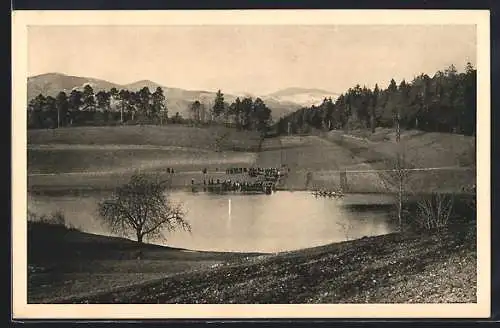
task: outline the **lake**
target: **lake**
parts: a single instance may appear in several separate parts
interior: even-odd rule
[[[301,191],[279,191],[269,195],[258,194],[254,195],[196,193],[176,191],[169,194],[173,202],[181,202],[187,213],[186,218],[192,226],[192,232],[174,232],[167,235],[167,246],[196,250],[217,251],[258,252],[271,253],[324,245],[330,243],[390,233],[396,230],[396,225],[390,218],[388,205],[393,203],[391,196],[378,194],[348,194],[342,199],[316,197],[309,192]],[[105,192],[89,192],[79,195],[28,195],[28,209],[41,214],[49,214],[57,210],[63,211],[68,222],[83,231],[101,234],[110,234],[100,222],[97,213],[97,203],[110,194]]]

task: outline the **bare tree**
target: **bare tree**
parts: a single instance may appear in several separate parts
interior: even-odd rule
[[[188,222],[184,220],[184,214],[180,205],[171,204],[166,195],[168,184],[157,179],[149,179],[143,174],[136,173],[131,177],[130,181],[116,190],[111,199],[104,200],[99,205],[99,212],[101,217],[113,232],[126,236],[134,232],[138,243],[142,243],[145,238],[166,238],[162,233],[164,230],[171,231],[182,229],[188,231],[192,231]]]
[[[399,112],[394,115],[396,130],[396,147],[395,158],[391,158],[386,162],[388,170],[387,174],[383,174],[382,182],[385,186],[385,188],[396,192],[396,207],[399,230],[403,231],[403,221],[404,207],[409,193],[412,192],[408,187],[409,167],[407,167],[406,152],[406,148],[404,142],[401,141],[401,133],[399,119]]]
[[[401,144],[400,116],[399,109],[396,115],[396,135],[397,151],[396,168],[396,172],[398,180],[398,204],[397,208],[398,212],[398,219],[400,230],[402,229],[402,212],[403,204],[404,184],[405,176],[407,172],[404,167],[403,148]]]

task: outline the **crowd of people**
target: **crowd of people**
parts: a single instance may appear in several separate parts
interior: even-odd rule
[[[248,168],[228,168],[224,171],[229,175],[234,174],[241,174],[246,173],[248,172]]]
[[[266,192],[266,189],[271,188],[270,184],[263,181],[247,181],[241,182],[237,181],[233,181],[229,179],[225,180],[213,179],[210,179],[207,181],[204,180],[204,188],[208,191],[219,191],[225,192],[229,191],[238,192]]]
[[[248,168],[244,167],[246,168],[226,168],[225,173],[229,175],[236,174],[242,174],[247,173],[252,177],[263,176],[270,177],[274,177],[278,178],[281,172],[285,171],[285,168],[281,168],[281,169],[273,167],[269,168],[254,167]],[[202,172],[206,173],[206,169]]]
[[[210,177],[203,179],[202,183],[197,183],[193,178],[191,181],[193,188],[197,185],[202,185],[204,190],[221,192],[219,191],[252,192],[264,192],[268,193],[275,188],[274,187],[280,176],[280,169],[276,168],[262,168],[258,167],[254,168],[243,168],[240,167],[236,168],[227,168],[225,171],[226,175],[248,174],[250,179],[242,177],[236,177],[236,179],[228,179],[230,178],[223,179]],[[207,170],[203,168],[202,172],[207,175]]]
[[[280,174],[280,170],[277,168],[263,168],[257,167],[259,168],[250,168],[249,173],[250,176],[255,177],[261,175],[268,177],[274,177],[278,178]]]
[[[207,177],[208,171],[207,167],[202,169],[203,176],[202,180],[197,181],[193,178],[191,178],[191,184],[193,191],[201,189],[205,191],[218,192],[226,192],[230,191],[239,192],[262,192],[269,193],[276,188],[275,186],[281,176],[290,170],[286,167],[278,168],[273,167],[269,168],[253,167],[231,167],[224,170],[227,176],[234,175],[241,175],[231,178],[221,178]],[[173,174],[174,170],[171,168],[167,168],[167,173]],[[217,167],[214,171],[222,173]]]

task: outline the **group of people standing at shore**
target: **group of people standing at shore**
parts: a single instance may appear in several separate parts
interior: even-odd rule
[[[240,174],[247,173],[252,177],[256,177],[262,175],[266,177],[279,177],[279,176],[283,169],[279,170],[281,169],[275,167],[267,168],[256,167],[253,167],[249,168],[227,168],[225,173],[229,175],[234,174]]]
[[[225,179],[213,178],[203,179],[203,189],[207,189],[209,191],[233,191],[250,192],[261,191],[268,192],[269,188],[273,188],[275,183],[278,181],[280,174],[280,169],[276,168],[240,168],[227,168],[225,171],[226,175],[248,174],[249,178],[257,178],[257,180],[251,181],[246,180],[244,177],[238,177],[241,179]],[[194,188],[195,185],[195,180],[192,178],[191,183]],[[207,174],[207,168],[202,169],[203,174]]]
[[[221,180],[219,179],[208,179],[203,181],[203,187],[210,191],[230,191],[241,192],[260,191],[264,191],[265,183],[264,181],[256,181],[252,182],[246,181],[241,182],[239,181],[234,181],[230,179]]]

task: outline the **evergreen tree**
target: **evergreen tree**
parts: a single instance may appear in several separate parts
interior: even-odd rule
[[[94,90],[90,84],[85,84],[83,92],[82,97],[84,108],[87,111],[91,111],[91,112],[95,111],[96,107],[96,103],[94,94]]]
[[[225,109],[225,105],[224,96],[220,89],[218,90],[216,95],[212,109],[212,112],[215,119],[220,118],[223,113],[224,113]]]
[[[157,87],[155,91],[152,95],[152,114],[160,118],[160,124],[163,124],[163,121],[168,118],[168,114],[166,104],[165,106],[166,101],[165,94],[164,96],[163,90],[161,87]]]

